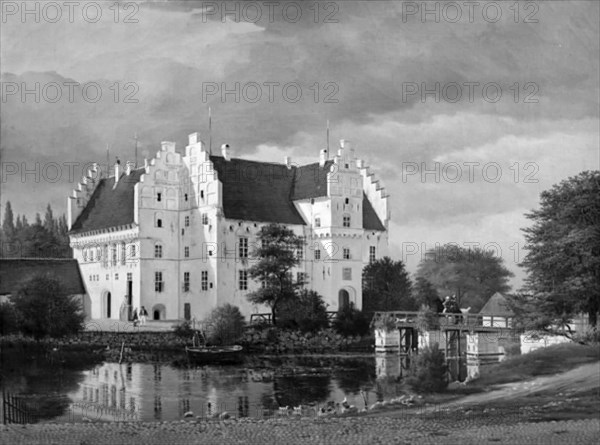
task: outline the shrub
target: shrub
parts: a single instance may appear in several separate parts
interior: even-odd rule
[[[438,313],[433,310],[427,305],[423,304],[421,307],[417,315],[417,321],[416,319],[418,329],[423,332],[427,331],[440,330],[440,325]]]
[[[446,388],[448,384],[447,375],[447,368],[444,355],[437,344],[432,345],[434,346],[424,348],[411,363],[408,376],[406,382],[414,391],[428,393],[439,392],[443,392]]]
[[[66,294],[60,282],[52,277],[38,275],[23,284],[18,291],[16,295],[11,297],[11,301],[14,305],[19,330],[26,335],[31,335],[37,339],[48,336],[53,337],[62,337],[70,334],[74,334],[82,331],[85,317],[81,308],[81,302],[75,298]]]
[[[317,292],[313,291],[303,290],[296,298],[292,298],[285,301],[280,304],[277,310],[278,327],[290,329],[298,329],[303,332],[315,332],[328,327],[328,321],[326,308],[323,299]]]
[[[17,315],[13,305],[8,302],[0,303],[0,335],[7,335],[12,334],[18,332],[17,319]]]
[[[183,322],[178,324],[174,326],[174,334],[179,337],[182,338],[190,338],[193,336],[194,332],[189,321],[185,321]]]
[[[207,325],[207,342],[214,345],[227,345],[234,344],[242,335],[245,324],[245,320],[238,307],[230,304],[225,304],[214,309],[205,321]]]
[[[397,329],[397,323],[396,318],[388,313],[383,313],[385,314],[379,316],[371,321],[370,326],[371,329],[383,329],[387,332],[391,332]]]
[[[370,331],[370,321],[364,313],[356,309],[353,303],[351,303],[340,311],[339,311],[333,323],[333,327],[338,333],[345,336],[356,335],[364,336]]]

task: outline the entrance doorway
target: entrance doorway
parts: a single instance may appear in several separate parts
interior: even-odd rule
[[[343,289],[339,291],[338,298],[338,310],[341,310],[349,306],[350,299],[348,291],[344,289]]]
[[[128,311],[127,316],[129,321],[133,320],[132,319],[132,295],[133,283],[130,279],[127,282],[127,299]]]
[[[162,304],[158,304],[153,306],[152,311],[152,319],[155,320],[165,320],[166,318],[166,313],[165,306]]]

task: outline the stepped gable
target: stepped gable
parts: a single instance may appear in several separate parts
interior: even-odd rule
[[[134,222],[134,187],[140,180],[141,176],[145,173],[145,168],[134,170],[127,176],[124,172],[115,186],[115,177],[101,179],[98,185],[94,191],[88,203],[73,225],[69,233],[80,233],[97,230],[126,225]]]

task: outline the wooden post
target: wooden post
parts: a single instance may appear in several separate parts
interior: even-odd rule
[[[119,364],[121,364],[123,356],[124,348],[124,343],[125,343],[123,340],[120,353]]]

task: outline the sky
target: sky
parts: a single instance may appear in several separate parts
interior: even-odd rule
[[[338,147],[340,139],[348,139],[390,195],[390,255],[414,271],[426,250],[448,243],[494,249],[513,273],[513,290],[519,288],[526,273],[517,266],[526,252],[521,228],[532,224],[524,215],[538,206],[540,192],[577,173],[600,168],[599,88],[600,2],[480,2],[477,7],[458,2],[353,1],[341,2],[124,2],[116,9],[113,2],[77,2],[73,5],[3,1],[0,27],[1,125],[1,204],[11,201],[14,212],[32,217],[50,203],[57,213],[65,212],[67,197],[91,162],[106,164],[108,146],[110,160],[134,160],[134,135],[138,135],[139,161],[158,152],[161,140],[175,141],[183,151],[189,134],[198,130],[208,143],[208,108],[212,108],[212,148],[229,143],[234,156],[282,163],[286,155],[297,165],[315,161],[327,145],[326,128],[329,120],[331,148]]]

